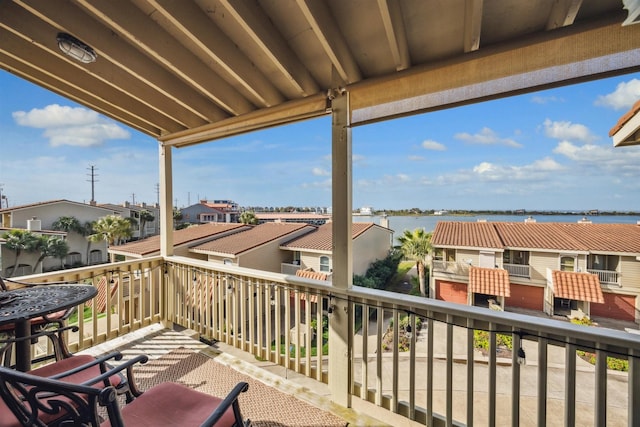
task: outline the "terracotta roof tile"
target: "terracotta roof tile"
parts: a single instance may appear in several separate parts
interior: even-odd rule
[[[332,251],[332,223],[330,222],[318,227],[314,232],[305,235],[287,242],[281,246],[291,249],[301,249],[321,251]],[[352,238],[355,239],[369,229],[375,227],[380,227],[373,223],[358,222],[352,224]]]
[[[439,246],[471,247],[500,249],[504,247],[503,243],[495,229],[493,223],[485,222],[466,222],[442,221],[437,223],[432,236],[432,244]]]
[[[432,245],[442,247],[463,247],[509,249],[533,249],[567,251],[640,254],[640,225],[634,224],[563,223],[532,223],[500,222],[475,223],[471,222],[438,222],[433,233]]]
[[[327,274],[322,272],[316,272],[312,270],[302,270],[300,269],[296,271],[296,276],[311,279],[327,281]]]
[[[239,223],[208,223],[200,225],[193,226],[173,232],[173,239],[174,247],[183,245],[198,241],[207,238],[213,238],[217,235],[224,234],[235,231],[239,231],[249,227]],[[145,256],[160,251],[160,236],[156,235],[141,240],[110,248],[115,252],[120,253],[126,253]]]
[[[510,297],[510,288],[509,275],[507,271],[503,269],[477,267],[471,266],[469,270],[469,284],[471,292],[492,295]]]
[[[552,273],[554,293],[555,297],[581,301],[586,301],[598,303],[604,303],[604,298],[598,276],[595,274],[575,272],[569,272],[554,270]]]
[[[628,112],[623,115],[609,132],[609,137],[613,137],[634,115],[640,111],[640,99],[632,107]]]
[[[208,242],[197,246],[191,249],[198,252],[212,252],[233,255],[237,255],[275,240],[285,237],[290,234],[306,229],[313,231],[316,227],[310,225],[305,223],[275,223],[271,222],[253,226],[248,230]]]

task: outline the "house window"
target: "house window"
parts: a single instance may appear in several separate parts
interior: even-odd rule
[[[228,258],[226,258],[223,260],[223,264],[226,265],[233,265],[233,260]]]
[[[525,265],[529,265],[529,261],[530,251],[524,251],[506,250],[503,254],[503,263],[506,264]]]
[[[328,256],[321,256],[320,259],[320,271],[323,272],[330,272],[330,260]]]
[[[97,264],[102,263],[102,251],[100,250],[92,250],[90,253],[90,259],[89,263],[92,264]]]
[[[72,252],[67,255],[66,260],[66,265],[73,266],[81,265],[81,254],[77,252]]]
[[[616,256],[599,254],[592,254],[588,256],[588,269],[607,271],[617,271],[618,264],[620,257]]]
[[[576,259],[574,257],[570,256],[564,256],[560,258],[560,270],[563,271],[568,271],[570,272],[575,271],[575,263]]]

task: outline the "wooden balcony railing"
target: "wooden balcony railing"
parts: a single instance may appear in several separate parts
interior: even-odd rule
[[[434,271],[456,274],[457,275],[468,275],[469,271],[469,264],[464,262],[458,261],[453,261],[433,260],[433,267]]]
[[[69,336],[73,350],[87,348],[155,322],[174,323],[197,331],[204,339],[219,341],[322,382],[330,382],[329,357],[332,348],[341,347],[329,330],[342,324],[349,332],[345,362],[349,369],[348,393],[354,403],[384,414],[408,418],[425,425],[606,425],[607,420],[615,420],[618,425],[640,426],[640,336],[616,330],[582,326],[541,317],[526,316],[358,287],[342,290],[323,282],[178,257],[158,258],[103,265],[21,278],[34,282],[85,281],[96,286],[117,286],[103,313],[99,312],[102,304],[97,297],[90,305],[96,309],[78,321],[80,332]],[[628,365],[628,371],[614,372],[607,369],[608,358],[615,358],[618,365]],[[485,334],[486,349],[478,349],[477,334]],[[584,361],[593,354],[594,365]],[[519,356],[525,356],[526,364],[519,363]]]

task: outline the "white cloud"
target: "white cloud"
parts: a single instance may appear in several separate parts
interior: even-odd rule
[[[568,141],[561,141],[553,151],[554,153],[559,154],[577,163],[578,167],[588,171],[592,174],[603,173],[615,173],[616,175],[628,177],[632,176],[636,177],[640,176],[640,169],[636,168],[640,160],[640,147],[627,147],[623,150],[617,149],[612,146],[591,144],[576,145]]]
[[[314,167],[312,170],[312,174],[315,176],[329,176],[330,174],[330,172],[325,169],[320,168],[318,167]]]
[[[560,102],[565,102],[564,98],[560,98],[555,96],[545,96],[547,97],[539,96],[533,96],[531,100],[532,103],[545,105],[544,104]]]
[[[409,157],[408,155],[408,160],[413,161],[422,161],[426,159],[422,156],[416,155],[410,155]]]
[[[43,109],[33,109],[29,112],[21,111],[16,111],[12,115],[16,123],[21,126],[44,129],[43,136],[49,140],[51,146],[56,147],[66,145],[82,147],[98,146],[103,144],[105,140],[118,139],[129,139],[130,135],[128,131],[121,127],[102,118],[95,112],[84,108],[63,106],[53,104],[47,106]]]
[[[528,181],[545,179],[554,173],[564,168],[552,158],[548,157],[540,160],[537,160],[530,164],[521,166],[499,165],[487,162],[483,162],[473,167],[472,172],[476,179],[487,181],[502,181],[506,182],[524,180]]]
[[[438,142],[431,140],[424,140],[421,145],[424,149],[438,151],[444,151],[446,150],[446,146]]]
[[[598,97],[594,104],[598,106],[602,106],[615,109],[613,110],[630,109],[636,101],[640,98],[640,80],[636,79],[633,79],[628,82],[619,83],[616,87],[615,91],[606,95],[602,95]]]
[[[556,139],[589,142],[595,140],[596,138],[586,126],[581,124],[575,124],[568,121],[551,121],[550,119],[546,119],[543,124],[546,136]]]
[[[481,131],[475,134],[463,133],[457,133],[454,137],[465,142],[476,144],[489,145],[501,145],[519,148],[523,146],[521,144],[510,138],[500,138],[497,133],[490,128],[484,127]]]

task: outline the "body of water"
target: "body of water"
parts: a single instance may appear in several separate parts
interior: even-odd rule
[[[438,221],[455,221],[476,222],[479,220],[486,220],[492,222],[524,222],[528,215],[475,215],[463,216],[451,215],[433,216],[388,216],[389,224],[390,229],[394,230],[394,244],[397,243],[396,238],[401,235],[406,230],[413,230],[417,228],[423,228],[428,232],[433,231]],[[601,215],[599,216],[590,216],[586,218],[594,223],[615,223],[636,224],[640,220],[640,216],[613,216]],[[531,217],[538,222],[571,222],[576,223],[585,217],[584,215],[539,215]],[[373,222],[380,225],[381,216],[353,216],[353,222]]]

